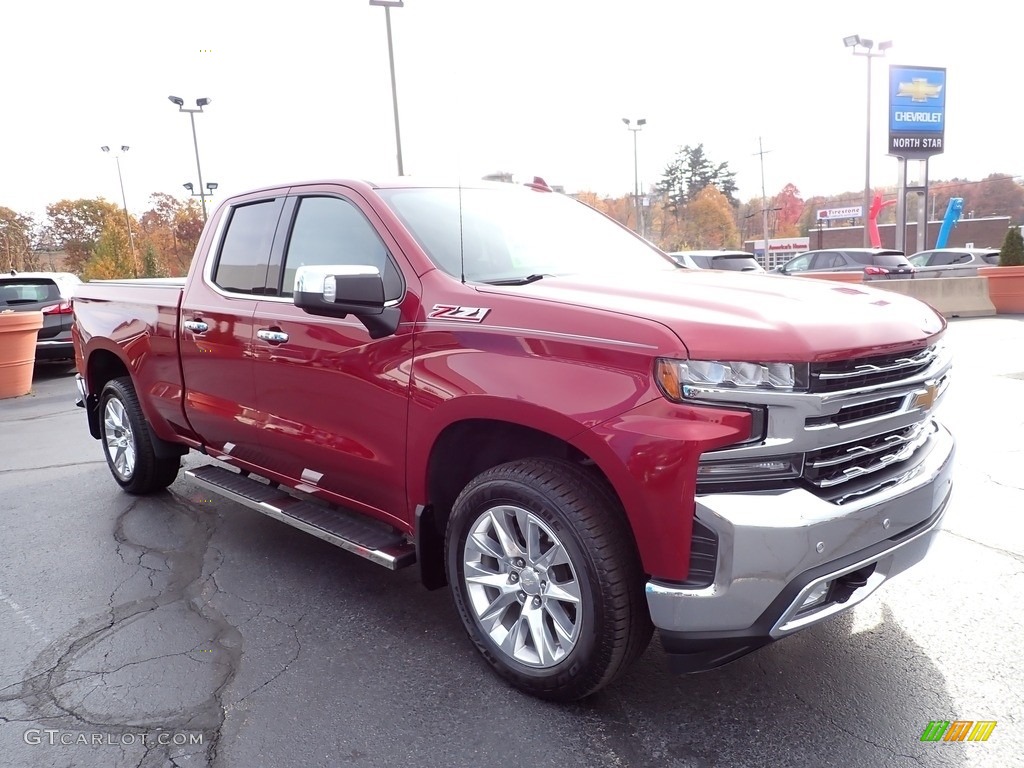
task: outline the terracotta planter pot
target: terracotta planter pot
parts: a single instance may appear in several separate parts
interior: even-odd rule
[[[999,266],[995,267],[982,267],[977,270],[979,275],[987,278],[990,299],[995,307],[998,314],[1024,314],[1024,266]]]
[[[31,389],[37,337],[38,331],[43,325],[43,312],[8,312],[0,313],[0,399],[21,396],[29,393]]]

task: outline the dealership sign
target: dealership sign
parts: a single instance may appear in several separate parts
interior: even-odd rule
[[[889,95],[889,154],[909,158],[923,158],[944,152],[944,138],[946,107],[946,68],[918,67],[891,65],[890,70]]]
[[[827,209],[817,209],[817,221],[856,218],[862,217],[862,206]]]

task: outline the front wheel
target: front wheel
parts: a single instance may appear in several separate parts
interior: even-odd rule
[[[174,481],[180,468],[180,458],[176,456],[165,457],[157,455],[145,417],[130,379],[123,377],[107,382],[101,391],[99,404],[101,437],[108,466],[115,480],[126,492],[141,495],[164,489]]]
[[[521,690],[546,699],[571,702],[591,694],[617,677],[647,646],[652,630],[643,589],[643,574],[622,509],[610,491],[580,466],[554,459],[530,459],[503,464],[479,475],[462,491],[453,508],[446,539],[446,563],[456,605],[470,638],[496,672]]]

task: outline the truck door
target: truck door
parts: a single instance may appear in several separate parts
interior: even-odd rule
[[[244,199],[227,210],[222,210],[213,242],[209,245],[205,262],[194,266],[188,281],[180,312],[180,352],[184,386],[185,414],[192,428],[209,447],[246,461],[262,464],[255,420],[256,404],[252,362],[253,316],[257,301],[264,293],[273,240],[285,199],[283,189],[280,194]]]
[[[268,292],[276,290],[278,296],[258,301],[254,317],[253,359],[262,451],[274,468],[301,483],[303,489],[328,498],[393,523],[406,521],[405,457],[410,367],[413,352],[411,315],[418,306],[418,282],[410,268],[404,277],[395,259],[398,248],[365,200],[334,185],[307,187],[295,199],[294,214],[279,227],[288,234],[280,266],[271,262]],[[374,340],[355,316],[340,319],[312,316],[292,304],[296,268],[305,265],[368,265],[377,267],[384,279],[387,297],[403,309],[402,322],[394,335]]]

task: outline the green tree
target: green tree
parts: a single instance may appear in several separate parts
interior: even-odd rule
[[[81,272],[93,255],[93,251],[109,217],[120,214],[122,218],[122,227],[124,214],[120,208],[102,198],[91,199],[63,200],[47,206],[48,224],[46,228],[46,235],[56,246],[67,253],[67,265],[72,272]]]
[[[162,270],[159,264],[158,256],[156,250],[152,244],[147,244],[143,252],[141,263],[141,277],[158,277],[162,276]]]
[[[33,240],[34,221],[31,216],[18,213],[9,208],[0,206],[0,262],[3,266],[5,271],[13,270],[24,271],[30,271],[38,268],[38,261],[32,248]]]
[[[1000,266],[1024,266],[1024,239],[1018,226],[1011,226],[1008,230],[1001,249],[999,262]]]
[[[735,172],[729,171],[727,162],[716,164],[707,157],[702,143],[694,147],[688,145],[680,148],[675,156],[666,167],[661,181],[655,189],[665,196],[668,209],[677,213],[709,186],[715,186],[727,199],[731,205],[739,205],[734,195],[737,189],[735,181]]]

